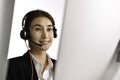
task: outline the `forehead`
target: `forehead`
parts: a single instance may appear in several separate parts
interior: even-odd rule
[[[31,25],[38,24],[49,24],[47,25],[51,24],[52,26],[52,23],[50,19],[46,17],[37,17],[35,18],[31,21]]]

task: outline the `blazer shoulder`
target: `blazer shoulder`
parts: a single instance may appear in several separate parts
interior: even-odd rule
[[[8,62],[11,63],[17,63],[22,62],[26,60],[26,58],[30,57],[29,56],[26,52],[24,55],[12,58],[8,59]]]
[[[19,57],[17,57],[8,59],[8,65],[10,66],[14,66],[15,64],[15,66],[23,64],[24,60],[25,59],[21,56]]]
[[[16,61],[14,62],[21,60],[22,58],[22,56],[18,56],[20,57],[16,57],[8,59],[9,62],[13,62]]]
[[[57,60],[53,59],[51,59],[53,63],[53,65],[55,65]]]

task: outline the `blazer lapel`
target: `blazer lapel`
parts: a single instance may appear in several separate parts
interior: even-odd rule
[[[24,66],[27,78],[26,76],[26,80],[30,80],[31,80],[33,74],[33,80],[38,80],[38,78],[35,68],[33,61],[32,62],[31,64],[31,60],[30,55],[28,50],[23,56],[24,60]],[[33,72],[32,73],[32,71],[33,71]],[[29,78],[30,78],[30,79],[29,79]]]

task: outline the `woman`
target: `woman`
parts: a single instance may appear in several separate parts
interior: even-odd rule
[[[10,59],[9,61],[7,77],[7,80],[53,80],[53,72],[55,64],[55,60],[51,59],[49,56],[46,52],[48,50],[52,43],[53,42],[53,38],[56,38],[57,36],[54,19],[53,18],[49,13],[41,10],[35,10],[28,12],[24,17],[22,23],[23,30],[21,30],[20,34],[21,38],[25,40],[25,41],[28,40],[29,46],[30,49],[22,56]]]

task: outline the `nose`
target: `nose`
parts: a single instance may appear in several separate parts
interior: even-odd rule
[[[47,30],[43,30],[42,35],[42,37],[43,39],[48,37],[48,33]]]

